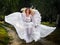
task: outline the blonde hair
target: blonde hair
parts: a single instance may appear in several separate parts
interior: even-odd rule
[[[36,10],[37,9],[34,9],[30,8],[30,10],[32,14],[33,16]],[[22,13],[25,13],[27,8],[23,8],[21,9]]]

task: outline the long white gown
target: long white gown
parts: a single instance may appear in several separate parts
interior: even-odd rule
[[[29,43],[33,41],[33,40],[37,41],[44,37],[48,36],[49,34],[53,32],[56,28],[57,27],[51,27],[44,25],[41,24],[41,16],[39,12],[37,11],[39,10],[35,10],[35,12],[34,16],[31,16],[31,15],[28,17],[25,16],[25,13],[16,12],[8,15],[9,16],[5,16],[5,21],[10,24],[14,26],[16,30],[18,35],[20,38],[25,40],[27,44],[28,43]]]

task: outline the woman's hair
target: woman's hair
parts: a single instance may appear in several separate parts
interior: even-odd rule
[[[31,12],[30,8],[27,8],[26,8],[25,12],[26,14],[28,9],[29,9],[29,14],[31,14]]]

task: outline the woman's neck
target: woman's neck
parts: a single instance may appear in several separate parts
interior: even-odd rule
[[[29,17],[31,15],[27,13],[26,12],[26,16]]]

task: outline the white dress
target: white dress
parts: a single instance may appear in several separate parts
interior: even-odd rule
[[[41,24],[41,16],[39,12],[37,11],[39,10],[36,10],[34,16],[31,16],[31,15],[28,17],[26,17],[24,13],[17,12],[10,14],[7,16],[5,16],[5,21],[10,24],[14,26],[16,30],[19,37],[20,38],[25,40],[27,44],[28,43],[29,43],[33,41],[34,39],[36,41],[41,40],[39,39],[47,36],[51,33],[57,28],[55,27],[51,27],[44,25]]]

